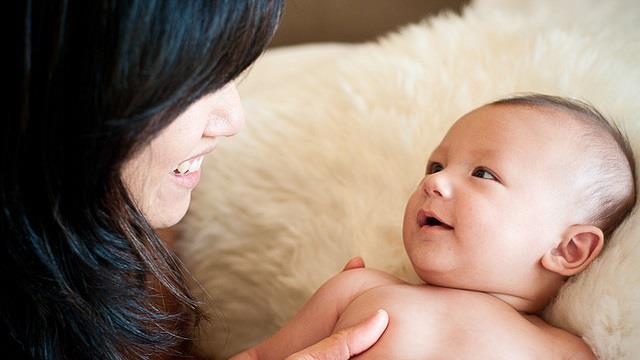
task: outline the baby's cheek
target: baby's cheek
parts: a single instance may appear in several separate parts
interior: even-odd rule
[[[473,201],[459,205],[459,211],[457,215],[458,229],[464,231],[477,237],[480,236],[487,236],[498,230],[498,229],[505,220],[507,215],[501,213],[498,208],[487,201]]]
[[[411,194],[411,195],[407,201],[404,212],[403,221],[404,224],[407,225],[407,223],[411,221],[411,219],[417,216],[418,211],[422,205],[421,200],[422,202],[418,189]]]

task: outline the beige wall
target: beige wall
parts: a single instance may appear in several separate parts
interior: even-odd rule
[[[350,42],[357,42],[373,39],[377,36],[405,24],[417,21],[429,15],[434,14],[444,9],[459,11],[469,0],[287,0],[285,11],[280,27],[271,45],[277,46],[313,42],[333,41]]]

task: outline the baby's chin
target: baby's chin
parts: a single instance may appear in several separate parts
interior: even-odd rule
[[[470,281],[468,276],[462,274],[458,274],[453,270],[427,269],[414,267],[418,278],[426,284],[434,286],[474,291],[480,291],[484,292],[487,290],[485,284],[481,282]]]
[[[446,257],[426,258],[417,252],[414,254],[409,253],[409,257],[411,261],[414,270],[419,279],[428,284],[437,284],[440,286],[449,286],[455,284],[457,275],[461,270],[454,262],[445,258]]]

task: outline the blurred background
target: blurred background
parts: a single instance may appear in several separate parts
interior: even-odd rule
[[[451,10],[459,12],[470,0],[287,0],[283,18],[279,28],[272,42],[271,47],[314,42],[360,42],[374,39],[378,36],[409,23],[415,22],[444,10]]]

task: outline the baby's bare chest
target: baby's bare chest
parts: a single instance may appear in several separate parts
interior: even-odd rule
[[[351,302],[340,316],[334,331],[351,326],[363,320],[380,308],[384,309],[389,313],[390,319],[389,326],[376,345],[367,352],[361,355],[360,359],[439,359],[446,358],[469,359],[487,358],[498,359],[530,359],[539,358],[539,350],[548,348],[549,344],[545,344],[539,329],[511,308],[492,303],[491,299],[483,299],[484,294],[478,296],[457,290],[407,285],[391,285],[372,289],[362,294]]]

